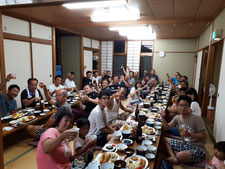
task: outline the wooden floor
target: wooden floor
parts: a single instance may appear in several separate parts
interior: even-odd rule
[[[33,139],[28,136],[25,130],[22,131],[14,134],[10,136],[5,137],[3,146],[4,146],[4,161],[5,169],[36,169],[36,147],[28,145],[29,142],[33,140]],[[209,136],[208,135],[206,144],[206,148],[209,154],[209,159],[211,159],[213,155],[213,144]],[[178,165],[173,167],[175,168],[173,169],[197,169],[197,167],[192,167],[184,165]],[[73,147],[72,143],[71,142],[71,147]],[[97,152],[96,151],[95,156]]]

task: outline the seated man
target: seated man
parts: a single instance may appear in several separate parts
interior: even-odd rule
[[[110,82],[109,79],[105,78],[102,80],[102,89],[100,90],[107,90],[110,94],[111,96],[112,94],[112,93],[109,87]]]
[[[155,69],[151,69],[150,76],[150,80],[152,80],[152,78],[156,78],[155,79],[158,83],[158,79],[159,80],[157,75],[155,73]]]
[[[117,124],[117,120],[120,120],[125,121],[127,118],[129,114],[133,112],[133,110],[124,106],[121,102],[121,93],[120,92],[113,94],[110,98],[110,102],[108,106],[105,109],[107,121],[110,125],[118,125],[119,128],[120,126],[120,124]],[[126,112],[124,112],[119,114],[119,108],[120,108],[124,111]]]
[[[183,137],[184,141],[170,138],[164,137],[164,141],[163,141],[166,147],[168,153],[170,157],[166,160],[171,164],[188,163],[199,162],[205,159],[205,142],[207,135],[206,136],[205,126],[203,121],[201,117],[193,114],[191,114],[190,107],[191,101],[190,97],[186,96],[180,96],[178,100],[178,113],[181,115],[176,115],[171,122],[167,123],[165,119],[165,112],[162,112],[162,123],[165,130],[169,130],[175,126],[178,126],[181,132],[181,136]]]
[[[88,84],[86,84],[83,89],[84,91],[84,96],[80,95],[80,109],[74,109],[73,107],[72,111],[75,115],[75,119],[77,120],[81,118],[88,118],[90,113],[91,113],[91,111],[95,108],[98,103],[98,93],[92,90],[94,89]]]
[[[62,85],[61,86],[62,81],[62,77],[58,75],[54,77],[56,78],[55,79],[53,84],[49,85],[48,89],[49,91],[50,96],[53,96],[53,99],[55,99],[56,91],[58,90],[66,88]]]
[[[67,88],[68,91],[74,91],[75,90],[78,94],[79,92],[79,91],[77,87],[76,86],[75,81],[74,83],[75,73],[73,72],[69,72],[71,73],[68,73],[67,77],[64,82],[64,87]]]
[[[17,109],[17,103],[15,99],[17,97],[18,93],[20,90],[19,86],[15,84],[13,84],[8,87],[8,92],[5,94],[1,94],[0,92],[0,101],[1,113],[1,117],[7,116],[9,114],[13,114]],[[3,86],[13,78],[11,74],[9,74],[5,80],[0,84],[0,91],[2,90]]]
[[[45,84],[41,83],[40,82],[40,87],[43,88],[46,99],[50,104],[55,106],[58,107],[57,112],[50,117],[46,123],[41,126],[28,125],[26,130],[30,135],[39,139],[44,131],[51,127],[55,124],[56,120],[60,113],[65,112],[71,113],[72,112],[70,104],[67,103],[67,92],[65,89],[61,89],[56,91],[56,100],[52,99],[51,96],[50,96]]]
[[[96,84],[99,85],[101,78],[101,76],[98,76],[98,71],[94,71],[93,74],[92,80],[92,84]]]
[[[87,84],[92,85],[92,75],[91,71],[87,71],[86,73],[86,77],[83,77],[82,89],[83,88],[85,88],[83,87]]]
[[[106,117],[105,111],[105,107],[108,106],[110,97],[109,91],[103,90],[99,93],[98,100],[99,98],[98,104],[92,111],[88,119],[90,122],[90,129],[88,135],[88,136],[93,135],[97,135],[97,143],[96,145],[100,146],[104,146],[113,136],[114,130],[108,123]]]
[[[113,84],[109,86],[109,90],[110,89],[112,94],[116,93],[120,88],[119,80],[119,76],[115,75],[117,76],[114,76],[113,80]]]
[[[36,104],[37,103],[41,100],[43,99],[42,95],[39,89],[37,89],[38,81],[36,78],[30,78],[29,80],[28,78],[27,84],[28,82],[28,87],[21,92],[21,101],[22,109],[25,109],[25,107],[32,107],[34,108]]]

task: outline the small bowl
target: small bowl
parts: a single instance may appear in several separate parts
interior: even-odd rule
[[[162,123],[158,121],[155,121],[155,125],[157,126],[161,126]]]
[[[147,149],[149,152],[154,154],[157,148],[155,146],[151,145],[147,146]]]
[[[40,116],[45,116],[47,114],[45,113],[41,113]]]
[[[124,138],[129,138],[131,133],[131,131],[129,130],[122,130],[123,139]]]
[[[146,108],[141,108],[141,111],[147,112],[149,110]],[[144,103],[144,105],[145,105],[145,104]]]
[[[44,109],[43,112],[45,113],[47,113],[51,110],[47,109]]]
[[[155,158],[155,155],[151,153],[148,153],[144,156],[148,159],[151,160]]]
[[[113,169],[114,168],[114,164],[110,163],[104,163],[100,165],[100,169]]]
[[[37,116],[39,116],[41,112],[40,110],[36,110],[38,111],[34,111],[34,115]]]
[[[114,169],[117,169],[126,168],[126,162],[122,160],[116,160],[114,163]]]
[[[147,148],[146,147],[142,145],[138,145],[137,147],[136,145],[136,151],[137,155],[141,155],[144,156],[147,150]]]
[[[131,148],[126,148],[124,151],[124,153],[128,156],[132,156],[135,152],[135,150]]]
[[[6,123],[8,123],[12,120],[12,116],[6,116],[1,119]]]
[[[114,134],[114,139],[116,140],[120,140],[120,139],[122,135],[123,134],[119,131],[115,131]]]
[[[156,126],[154,127],[156,130],[160,130],[161,128],[161,126]]]
[[[122,142],[124,144],[128,145],[128,146],[133,144],[133,141],[130,139],[123,139]]]
[[[157,112],[157,109],[155,108],[151,108],[151,112]]]
[[[145,147],[146,146],[152,145],[152,141],[148,140],[143,140],[142,143]]]
[[[147,126],[152,127],[153,127],[155,123],[153,119],[149,120],[151,119],[146,120],[146,122]]]
[[[127,148],[129,147],[125,144],[122,143],[117,145],[117,150],[119,151],[123,151]]]

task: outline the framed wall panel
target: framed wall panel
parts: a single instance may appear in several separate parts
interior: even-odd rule
[[[31,23],[32,37],[37,38],[49,40],[52,40],[52,28],[47,26],[42,25],[34,23]]]
[[[33,65],[33,77],[37,78],[39,81],[40,82],[44,82],[47,86],[51,84],[52,82],[52,45],[40,44],[36,43],[32,43],[32,47]]]
[[[99,49],[100,45],[99,47],[100,44],[99,41],[95,40],[92,39],[92,48]]]
[[[91,48],[92,47],[91,44],[91,39],[84,37],[83,38],[83,47],[87,47]]]
[[[12,84],[16,84],[20,87],[20,91],[16,99],[18,107],[21,107],[20,94],[26,87],[27,89],[27,80],[32,76],[31,73],[31,63],[30,48],[30,44],[29,42],[25,42],[13,40],[4,40],[4,45],[5,65],[5,69],[6,75],[10,74],[11,73],[16,74],[16,78],[15,80],[13,79],[9,82],[7,83],[7,87]]]
[[[2,26],[3,32],[8,33],[19,35],[25,36],[28,37],[30,36],[30,33],[29,22],[15,18],[3,15],[2,16]]]
[[[84,50],[84,67],[86,67],[84,71],[84,76],[86,76],[86,72],[88,71],[92,71],[93,70],[92,65],[93,67],[93,52],[88,50]]]

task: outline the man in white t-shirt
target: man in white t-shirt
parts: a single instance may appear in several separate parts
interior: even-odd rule
[[[79,92],[79,91],[76,86],[75,81],[74,83],[75,73],[74,72],[70,72],[70,74],[69,72],[64,82],[64,87],[66,88],[70,91],[74,91],[75,90],[78,94]]]
[[[51,97],[55,98],[55,92],[58,90],[66,88],[62,85],[61,86],[62,81],[62,77],[58,75],[54,77],[56,78],[55,79],[53,84],[49,85],[48,89],[50,96],[53,96]]]
[[[90,122],[90,129],[88,135],[88,136],[93,135],[97,135],[97,143],[96,145],[100,146],[104,146],[113,136],[114,130],[108,123],[106,118],[105,107],[108,106],[110,97],[110,93],[106,90],[102,90],[99,94],[98,98],[99,100],[98,105],[93,109],[88,118],[88,119]]]

